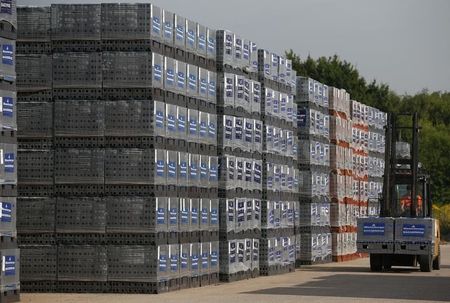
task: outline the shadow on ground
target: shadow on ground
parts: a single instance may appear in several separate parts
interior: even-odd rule
[[[409,276],[385,275],[381,274],[365,275],[341,274],[336,274],[328,276],[317,278],[312,281],[299,285],[287,287],[279,287],[264,289],[246,293],[250,294],[277,295],[315,296],[336,297],[385,299],[390,300],[396,299],[405,300],[441,301],[446,302],[450,301],[450,277]]]
[[[367,273],[371,272],[369,266],[361,267],[351,266],[347,267],[343,266],[339,266],[335,267],[331,266],[318,266],[316,267],[301,267],[299,271],[323,272],[346,273]],[[398,273],[405,274],[412,273],[420,271],[418,267],[394,267],[387,272],[392,273]],[[442,269],[445,267],[441,265]]]
[[[362,267],[350,266],[349,267],[345,266],[335,266],[337,267],[329,266],[309,266],[305,267],[301,267],[297,270],[301,271],[322,272],[358,272],[362,273],[366,272],[370,272],[370,268],[366,267]]]

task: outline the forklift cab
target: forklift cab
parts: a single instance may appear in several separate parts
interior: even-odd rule
[[[416,199],[415,204],[412,198],[412,188],[410,182],[410,176],[406,182],[398,182],[402,180],[399,178],[396,180],[399,181],[395,184],[393,201],[395,201],[397,212],[393,217],[430,217],[431,215],[430,204],[428,200],[430,199],[429,190],[428,178],[425,176],[420,176],[417,183],[416,188]],[[415,209],[412,209],[413,205],[415,205]]]

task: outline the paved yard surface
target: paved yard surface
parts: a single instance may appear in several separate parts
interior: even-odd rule
[[[369,272],[368,258],[344,263],[304,267],[293,273],[271,277],[264,277],[238,282],[200,288],[184,290],[160,295],[128,295],[106,294],[22,294],[22,302],[45,303],[55,302],[68,303],[142,303],[153,302],[175,303],[186,302],[242,303],[287,302],[388,302],[450,302],[450,244],[442,247],[442,261],[441,270],[430,273],[422,273],[415,269],[395,269],[391,272],[383,273],[373,273]]]

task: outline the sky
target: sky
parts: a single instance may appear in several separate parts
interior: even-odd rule
[[[255,42],[262,48],[282,54],[290,48],[302,58],[310,55],[314,58],[336,54],[355,65],[363,76],[369,81],[375,79],[379,82],[387,83],[395,91],[400,94],[414,94],[424,89],[431,91],[450,91],[450,1],[446,0],[282,0],[140,0],[133,1],[54,0],[18,0],[18,5],[46,5],[53,3],[149,2],[215,29],[227,29]]]

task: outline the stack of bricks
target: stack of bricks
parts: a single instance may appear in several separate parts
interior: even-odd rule
[[[17,246],[16,213],[17,179],[17,127],[16,104],[17,100],[16,91],[16,50],[17,24],[16,1],[1,1],[0,10],[0,46],[1,50],[0,73],[0,126],[1,130],[0,141],[0,258],[2,269],[0,273],[0,302],[16,302],[20,301],[20,255]]]
[[[330,87],[330,125],[331,143],[330,147],[331,153],[330,162],[331,166],[330,179],[331,211],[331,224],[333,241],[332,244],[332,255],[334,261],[340,261],[351,258],[356,251],[353,246],[352,241],[356,241],[356,233],[355,216],[358,212],[359,202],[353,199],[353,148],[352,128],[353,124],[351,119],[350,102],[350,95],[343,89]]]
[[[297,167],[298,140],[297,135],[297,104],[293,101],[296,93],[296,73],[292,69],[292,61],[267,50],[258,50],[258,74],[262,89],[262,106],[261,111],[263,119],[263,187],[262,218],[262,230],[260,250],[260,271],[262,275],[273,275],[289,272],[295,270],[296,248],[295,227],[298,226],[299,208],[298,194],[299,190],[299,171]]]
[[[259,276],[260,269],[259,256],[260,248],[262,181],[262,133],[263,123],[261,119],[261,83],[257,81],[256,66],[256,45],[249,40],[241,38],[236,34],[226,30],[218,30],[217,35],[217,65],[219,89],[218,98],[218,140],[219,162],[220,228],[220,280],[225,281],[235,281]]]
[[[327,86],[313,79],[304,77],[298,77],[296,101],[298,108],[298,135],[299,141],[298,164],[300,175],[299,181],[300,191],[299,199],[300,203],[300,253],[297,260],[297,264],[309,264],[326,263],[331,261],[330,205],[329,181],[330,175],[330,127],[328,90]]]
[[[22,281],[23,289],[29,291],[90,292],[132,292],[151,293],[205,285],[218,281],[219,225],[217,190],[218,178],[215,53],[215,33],[204,26],[149,4],[103,4],[99,5],[53,5],[49,7],[20,9],[18,72],[20,134],[19,171],[19,241],[23,251],[24,266]]]
[[[380,210],[379,197],[383,190],[383,180],[385,165],[385,128],[387,120],[387,114],[373,107],[368,107],[368,112],[369,136],[368,143],[369,165],[369,180],[368,178],[369,185],[367,210],[366,212],[368,216],[378,216]]]

